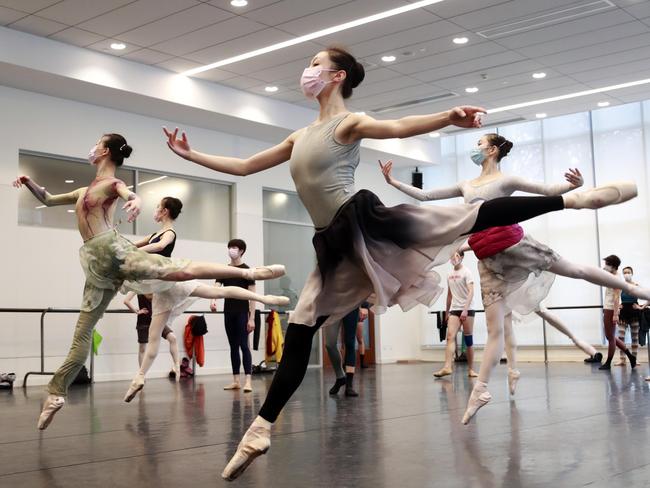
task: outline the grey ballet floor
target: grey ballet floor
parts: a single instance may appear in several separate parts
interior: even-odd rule
[[[326,394],[333,380],[331,374],[312,369],[277,423],[270,452],[257,460],[240,479],[231,484],[220,480],[220,472],[260,406],[272,377],[255,377],[253,394],[222,391],[228,376],[203,377],[177,385],[166,380],[149,380],[143,394],[129,405],[120,401],[129,383],[111,382],[73,389],[65,406],[45,433],[35,430],[42,396],[41,386],[0,392],[0,487],[210,487],[215,486],[268,487],[493,487],[650,486],[649,428],[650,390],[644,379],[646,363],[635,371],[618,367],[608,374],[586,365],[572,363],[522,364],[522,376],[516,396],[510,400],[505,383],[506,366],[499,366],[489,388],[494,398],[468,427],[459,424],[471,386],[461,367],[451,379],[433,380],[432,364],[386,365],[357,374],[360,398],[330,397]]]

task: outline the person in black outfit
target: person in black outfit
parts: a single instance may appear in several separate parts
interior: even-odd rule
[[[248,337],[254,329],[255,304],[251,301],[234,299],[224,299],[224,316],[225,328],[230,348],[230,352],[233,375],[233,382],[223,388],[225,390],[240,390],[240,368],[243,361],[245,380],[243,391],[247,393],[252,392],[251,378],[252,368],[252,359]],[[230,259],[229,265],[244,269],[250,268],[241,259],[246,250],[246,243],[240,239],[233,239],[228,242],[228,251]],[[255,292],[255,282],[242,278],[228,278],[220,281],[222,286],[237,286]],[[212,300],[211,309],[216,312],[216,300]]]

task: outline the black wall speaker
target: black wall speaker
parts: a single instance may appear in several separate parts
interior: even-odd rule
[[[423,174],[416,169],[416,171],[412,173],[412,186],[413,186],[417,188],[422,189],[423,185]]]

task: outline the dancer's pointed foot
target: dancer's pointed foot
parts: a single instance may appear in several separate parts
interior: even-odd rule
[[[569,193],[564,195],[565,208],[582,209],[598,209],[607,206],[622,203],[636,197],[638,192],[636,184],[631,181],[615,182],[588,190]]]
[[[51,394],[49,394],[45,401],[40,415],[38,421],[38,429],[43,430],[47,428],[53,419],[54,415],[64,406],[65,402],[64,397]]]
[[[477,381],[470,396],[467,407],[462,419],[463,424],[467,425],[472,418],[474,417],[478,410],[487,404],[491,399],[491,395],[487,390],[487,384],[483,382]]]
[[[453,371],[451,368],[444,367],[438,371],[433,373],[434,377],[439,378],[449,375],[451,375]]]
[[[223,390],[238,390],[241,388],[240,383],[236,382],[234,382],[230,384],[223,387]]]
[[[290,303],[290,298],[283,296],[265,295],[263,298],[262,303],[273,306],[288,306]]]
[[[286,271],[285,266],[280,264],[275,264],[266,266],[253,268],[246,270],[245,275],[246,278],[254,281],[259,280],[268,280],[278,278],[284,275]]]
[[[637,363],[637,361],[636,356],[635,356],[632,354],[630,354],[629,359],[630,361],[631,369],[633,369],[636,367]]]
[[[515,393],[517,383],[521,375],[520,371],[516,370],[509,370],[508,373],[508,383],[510,395],[514,395]]]
[[[131,402],[139,392],[143,389],[145,381],[144,380],[144,375],[138,374],[133,380],[124,398],[124,402]]]
[[[222,478],[231,481],[240,476],[249,465],[253,462],[255,458],[267,452],[270,446],[270,430],[261,426],[256,425],[252,425],[247,431],[239,444],[236,452],[227,465],[222,473]]]
[[[478,373],[476,373],[473,369],[469,369],[468,373],[468,377],[473,378],[478,377]]]
[[[180,362],[174,365],[173,370],[175,374],[174,378],[176,382],[180,382],[181,374],[181,367]]]
[[[602,353],[598,352],[597,353],[584,360],[585,363],[601,363],[603,358]]]

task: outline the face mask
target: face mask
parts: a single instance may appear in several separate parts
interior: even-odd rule
[[[484,161],[486,157],[483,152],[481,148],[475,148],[470,151],[470,157],[473,163],[480,167]]]
[[[316,98],[328,83],[332,82],[320,79],[320,74],[324,71],[339,71],[334,69],[329,69],[318,67],[307,67],[303,72],[300,83],[303,93],[307,98],[314,99]]]
[[[96,161],[97,157],[95,154],[96,148],[97,150],[97,144],[90,149],[88,156],[88,161],[91,165],[92,164]]]
[[[625,281],[630,282],[632,281],[632,274],[628,273],[625,273],[624,276]]]
[[[240,256],[240,252],[238,248],[229,248],[228,251],[228,253],[231,259],[235,260],[239,258]]]

